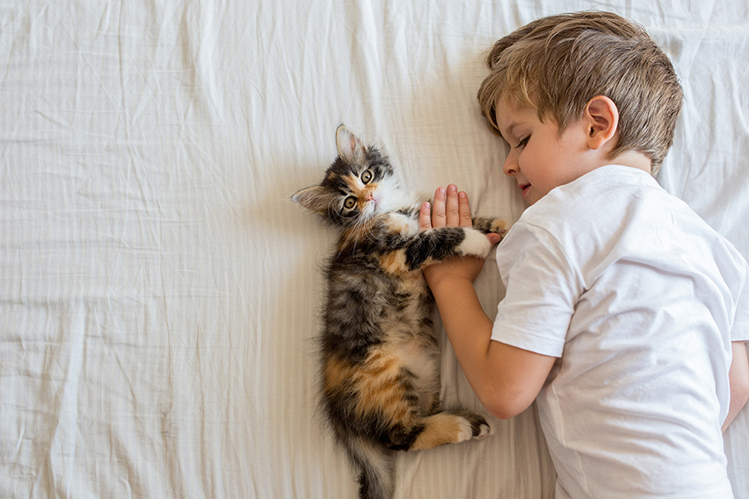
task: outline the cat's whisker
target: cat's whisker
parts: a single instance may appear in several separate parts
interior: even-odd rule
[[[375,239],[375,235],[374,231],[371,226],[367,226],[363,232],[362,234],[362,238],[367,240],[374,241]]]
[[[352,234],[349,234],[344,243],[340,245],[340,249],[341,248],[338,254],[339,257],[344,248],[348,247],[348,245],[353,236]],[[354,248],[353,248],[355,251],[356,243],[354,243]]]

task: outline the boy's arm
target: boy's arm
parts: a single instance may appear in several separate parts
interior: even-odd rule
[[[483,260],[473,257],[451,259],[425,268],[424,273],[435,298],[446,332],[467,379],[484,407],[494,416],[505,419],[515,416],[530,406],[542,387],[556,359],[491,340],[493,323],[483,311],[473,286],[473,282],[483,266]],[[420,215],[420,226],[422,230],[442,226],[470,226],[470,211],[467,197],[463,192],[458,195],[456,187],[452,184],[447,190],[437,189],[434,200],[434,214],[431,218],[428,205],[423,206]]]
[[[749,363],[745,343],[737,341],[732,343],[732,361],[729,372],[730,398],[729,411],[721,431],[725,431],[736,416],[746,404],[749,399]]]

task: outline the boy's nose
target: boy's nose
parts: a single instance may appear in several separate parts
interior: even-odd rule
[[[503,171],[506,175],[511,176],[517,173],[518,169],[517,161],[512,152],[510,152],[505,161],[503,165]]]

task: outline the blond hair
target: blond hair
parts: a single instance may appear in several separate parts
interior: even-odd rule
[[[483,82],[477,95],[483,113],[493,128],[498,130],[494,107],[502,97],[514,105],[536,107],[540,119],[552,118],[563,132],[567,126],[581,120],[588,100],[600,94],[613,100],[619,112],[618,142],[610,154],[612,159],[622,152],[635,150],[651,158],[652,174],[656,174],[673,140],[675,124],[682,102],[682,90],[670,60],[641,27],[615,14],[604,12],[581,12],[547,17],[532,22],[497,41],[486,60],[491,72]]]

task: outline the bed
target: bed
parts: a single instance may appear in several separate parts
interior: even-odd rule
[[[0,11],[0,431],[0,497],[141,498],[351,498],[356,492],[354,473],[321,421],[317,407],[316,346],[323,287],[321,268],[336,236],[288,199],[296,190],[317,182],[335,154],[335,128],[342,123],[390,155],[404,184],[427,196],[438,186],[452,181],[470,194],[474,212],[517,220],[524,204],[499,168],[507,151],[481,118],[474,94],[487,71],[482,58],[495,39],[538,17],[571,10],[608,9],[641,23],[672,59],[687,96],[672,149],[658,179],[664,187],[684,199],[749,258],[749,98],[749,4],[745,0],[701,1],[470,0],[463,2],[405,2],[374,0],[292,2],[283,0],[162,2],[132,1],[109,2],[33,0],[6,4]],[[496,433],[483,440],[398,456],[396,498],[552,498],[555,475],[533,407],[509,421],[491,420]],[[745,408],[723,437],[736,498],[749,499],[749,411]],[[447,340],[442,341],[443,398],[482,411],[456,362]],[[484,308],[491,314],[503,293],[495,266],[488,264],[476,284]]]

